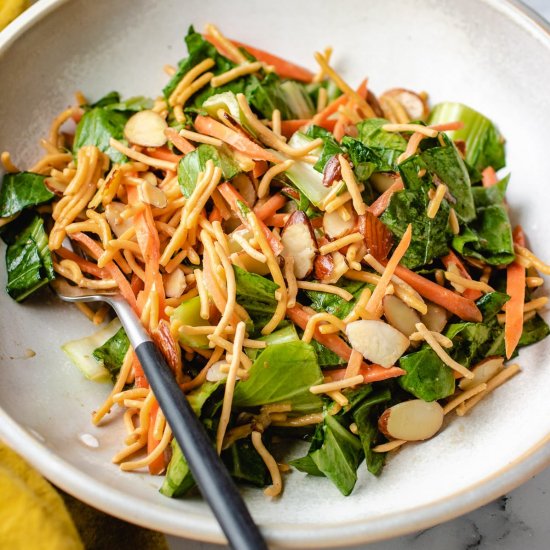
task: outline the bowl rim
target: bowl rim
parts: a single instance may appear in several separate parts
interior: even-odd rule
[[[481,480],[441,499],[398,514],[387,513],[376,517],[374,521],[356,520],[331,524],[291,524],[263,525],[262,530],[271,543],[286,547],[318,548],[344,544],[349,545],[388,539],[430,527],[471,511],[514,489],[550,465],[550,433],[512,462]],[[0,406],[0,437],[11,446],[56,486],[88,504],[121,519],[169,534],[212,543],[225,543],[225,538],[212,515],[182,513],[175,509],[169,509],[157,503],[148,503],[147,507],[137,508],[125,493],[97,480],[61,458],[13,419]],[[550,23],[519,0],[482,0],[484,4],[502,13],[510,20],[536,37],[546,48],[550,49]],[[50,13],[58,9],[71,0],[40,0],[0,32],[0,57],[30,28]]]

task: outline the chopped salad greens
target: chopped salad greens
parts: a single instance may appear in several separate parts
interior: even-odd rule
[[[17,302],[30,298],[58,275],[83,288],[116,290],[130,303],[159,347],[231,475],[239,482],[263,488],[269,497],[281,494],[289,467],[310,476],[327,478],[344,496],[353,492],[360,468],[380,476],[390,453],[410,441],[422,441],[438,435],[445,415],[466,415],[481,399],[520,370],[518,364],[505,365],[520,349],[547,338],[550,328],[540,313],[548,299],[536,290],[550,269],[528,249],[525,234],[511,223],[506,195],[511,175],[498,172],[505,167],[505,142],[492,120],[461,103],[441,103],[430,109],[426,96],[399,87],[377,96],[362,83],[354,90],[320,58],[321,76],[272,54],[227,39],[211,24],[202,35],[191,26],[185,38],[188,55],[169,71],[170,79],[157,99],[138,96],[124,100],[117,91],[70,110],[77,130],[61,129],[50,153],[31,171],[14,172],[8,155],[0,195],[0,233],[6,244],[7,293]],[[134,427],[117,459],[128,471],[146,466],[152,474],[165,475],[160,492],[169,497],[184,497],[196,486],[185,458],[167,426],[120,322],[112,320],[94,335],[66,343],[62,349],[88,379],[114,382],[108,402],[93,415],[98,424],[116,402],[124,406],[127,426]],[[105,319],[105,309],[89,310],[95,321]],[[68,237],[77,251],[67,248]]]

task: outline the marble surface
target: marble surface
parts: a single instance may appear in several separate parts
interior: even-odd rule
[[[363,547],[372,550],[456,550],[516,550],[521,548],[531,550],[547,550],[550,546],[550,524],[548,510],[550,499],[550,468],[517,489],[495,501],[479,509],[456,519],[410,535],[354,548],[358,550]],[[174,537],[168,537],[171,550],[221,550],[221,546],[191,541]],[[550,0],[526,0],[527,4],[550,20]]]

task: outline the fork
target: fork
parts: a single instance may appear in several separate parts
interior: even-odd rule
[[[191,408],[184,394],[178,385],[170,368],[142,325],[136,314],[127,302],[120,294],[107,291],[91,291],[70,284],[64,279],[58,277],[50,284],[62,300],[69,302],[106,302],[112,307],[119,318],[144,371],[151,388],[183,453],[198,487],[217,519],[231,546],[237,550],[259,550],[268,549],[258,527],[254,522],[236,486],[215,450],[211,441],[200,421]]]

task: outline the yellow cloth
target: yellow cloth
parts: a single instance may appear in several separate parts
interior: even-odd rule
[[[59,494],[41,475],[34,470],[19,456],[0,442],[0,549],[21,550],[101,550],[115,548],[119,550],[168,550],[166,539],[162,534],[129,524],[94,509],[64,493]]]
[[[28,8],[30,4],[29,0],[2,0],[0,3],[0,31],[19,15],[26,9]]]
[[[80,550],[84,548],[77,531],[64,505],[63,501],[50,484],[35,471],[18,455],[0,443],[0,547],[12,550],[59,550]]]

